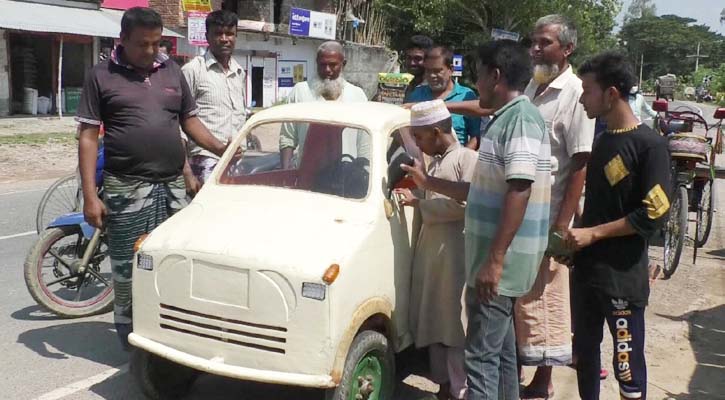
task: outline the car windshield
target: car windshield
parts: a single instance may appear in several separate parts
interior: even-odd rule
[[[223,169],[219,183],[229,185],[256,185],[278,187],[328,194],[351,199],[361,199],[366,197],[369,189],[369,181],[371,150],[371,136],[366,130],[354,127],[316,122],[277,122],[257,125],[248,134],[246,140]]]

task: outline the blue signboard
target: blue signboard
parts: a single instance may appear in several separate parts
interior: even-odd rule
[[[289,27],[289,32],[291,35],[304,36],[309,36],[310,28],[311,13],[310,10],[301,9],[297,8],[291,8],[290,22]]]
[[[462,76],[463,66],[463,56],[461,55],[454,55],[452,60],[453,64],[453,76]]]
[[[290,77],[281,77],[279,78],[278,79],[278,87],[283,88],[287,87],[289,88],[294,87],[294,78]]]

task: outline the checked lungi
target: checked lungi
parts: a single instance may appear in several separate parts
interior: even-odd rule
[[[134,244],[142,234],[149,233],[169,217],[187,205],[184,179],[181,175],[172,181],[155,183],[124,177],[120,177],[105,173],[103,198],[108,212],[106,224],[115,295],[114,304],[114,320],[116,324],[128,325],[132,324],[132,268],[134,253]]]

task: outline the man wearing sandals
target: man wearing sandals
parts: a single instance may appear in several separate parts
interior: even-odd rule
[[[647,240],[665,221],[670,205],[668,196],[671,190],[669,153],[666,140],[648,127],[641,125],[628,104],[628,95],[636,79],[624,56],[614,53],[602,53],[582,65],[578,71],[584,85],[581,102],[590,118],[601,117],[607,122],[607,129],[595,143],[587,169],[585,204],[580,228],[570,229],[566,236],[569,247],[575,250],[572,275],[572,306],[574,330],[574,353],[577,358],[577,377],[580,397],[585,400],[599,399],[600,383],[600,344],[602,340],[602,326],[606,320],[613,340],[613,373],[619,384],[621,399],[646,399],[647,375],[644,352],[645,334],[645,308],[649,297],[648,250]]]

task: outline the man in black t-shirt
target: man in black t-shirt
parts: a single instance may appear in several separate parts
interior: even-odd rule
[[[572,300],[574,335],[574,353],[577,359],[577,374],[580,397],[586,400],[599,399],[600,346],[603,322],[607,321],[614,345],[613,367],[623,399],[645,399],[647,382],[644,349],[645,326],[644,311],[649,297],[647,239],[663,224],[670,206],[669,196],[671,192],[670,160],[666,139],[638,121],[628,104],[627,96],[635,81],[635,76],[623,56],[615,53],[603,53],[584,63],[578,71],[584,85],[581,102],[590,118],[603,118],[608,126],[595,143],[587,168],[585,204],[580,228],[570,230],[567,238],[570,245],[576,250],[572,275]]]
[[[121,21],[121,43],[113,52],[109,60],[99,63],[87,74],[76,120],[81,123],[79,142],[79,165],[82,181],[85,220],[92,226],[106,230],[114,285],[114,322],[123,346],[127,348],[132,319],[131,281],[134,244],[141,235],[150,232],[167,218],[186,205],[186,187],[193,176],[186,160],[179,132],[179,127],[201,146],[220,156],[227,147],[210,134],[197,117],[197,106],[179,66],[158,51],[162,30],[162,20],[157,12],[148,8],[134,7],[125,12]],[[98,132],[102,123],[105,130],[104,142],[105,158],[103,181],[103,200],[99,198],[95,178]]]

